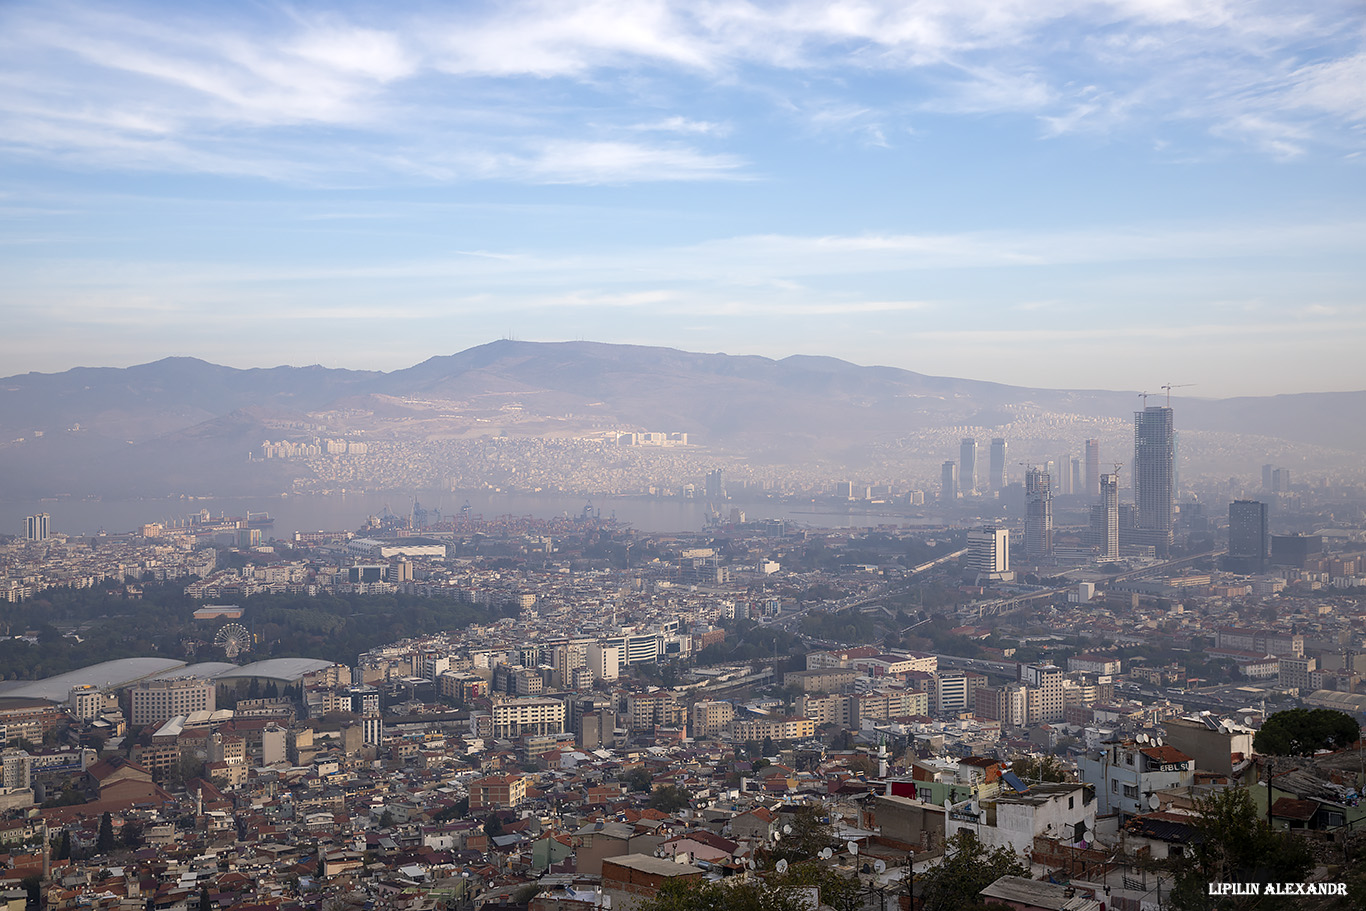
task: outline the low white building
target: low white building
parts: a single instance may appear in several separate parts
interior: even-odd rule
[[[1142,814],[1154,809],[1153,796],[1155,792],[1194,784],[1196,760],[1172,746],[1125,740],[1102,743],[1100,749],[1089,753],[1082,759],[1080,766],[1082,780],[1095,787],[1101,814],[1118,812],[1126,816]]]
[[[1035,783],[1022,793],[1004,789],[993,799],[973,799],[952,805],[948,810],[945,821],[945,838],[950,839],[961,830],[969,830],[984,844],[991,848],[1004,847],[1018,854],[1027,855],[1033,848],[1035,837],[1047,837],[1073,842],[1088,838],[1095,828],[1098,801],[1088,797],[1084,785],[1072,783]]]

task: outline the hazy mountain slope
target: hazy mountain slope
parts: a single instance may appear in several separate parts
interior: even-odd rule
[[[216,365],[194,358],[171,358],[127,368],[77,368],[57,374],[32,373],[0,379],[0,427],[6,434],[30,428],[50,430],[65,429],[77,423],[94,432],[137,439],[195,425],[238,409],[256,406],[273,406],[293,410],[317,408],[380,375],[372,372],[332,369],[315,366],[241,370]]]
[[[80,368],[57,374],[28,374],[0,380],[0,496],[12,498],[59,493],[175,492],[210,489],[220,493],[253,486],[285,487],[300,464],[243,467],[263,439],[301,439],[332,434],[367,439],[415,440],[504,434],[573,434],[615,428],[688,432],[697,443],[757,456],[840,458],[840,454],[917,431],[965,426],[993,427],[1029,416],[1056,414],[1125,421],[1142,402],[1133,392],[1045,390],[927,375],[890,367],[864,367],[831,357],[793,356],[783,360],[587,342],[537,343],[504,340],[445,355],[390,373],[309,367],[238,370],[190,358],[171,358],[130,368]],[[1219,400],[1174,399],[1182,431],[1251,435],[1357,452],[1366,451],[1366,391]]]

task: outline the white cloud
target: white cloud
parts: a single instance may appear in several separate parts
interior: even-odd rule
[[[1224,123],[1214,126],[1213,132],[1252,143],[1278,160],[1287,161],[1304,155],[1311,134],[1306,128],[1272,116],[1248,113],[1237,116]]]
[[[635,131],[706,135],[724,135],[730,132],[730,128],[727,124],[701,120],[693,120],[679,116],[674,116],[662,120],[646,123],[635,124],[630,128]]]
[[[347,288],[422,287],[452,282],[487,292],[490,306],[498,306],[503,294],[522,294],[533,287],[541,298],[591,303],[592,295],[627,295],[618,302],[641,303],[629,294],[666,292],[661,288],[716,289],[732,300],[741,292],[760,306],[818,305],[839,310],[922,309],[937,303],[923,296],[900,298],[838,288],[870,288],[869,276],[905,275],[895,280],[911,287],[919,274],[960,270],[973,275],[994,269],[1036,270],[1043,274],[1075,265],[1258,261],[1273,257],[1325,257],[1348,262],[1366,261],[1366,221],[1294,225],[1155,225],[1143,230],[1092,229],[1074,231],[802,236],[786,235],[746,235],[681,246],[603,249],[589,245],[580,253],[541,254],[508,250],[455,250],[443,257],[274,267],[143,261],[42,261],[11,269],[11,286],[29,289],[58,288],[86,297],[108,288],[136,289],[149,283],[179,298],[191,299],[209,289],[225,300],[251,287]],[[1029,297],[1019,293],[1019,309],[1087,304],[1067,296]],[[1227,312],[1242,303],[1208,295],[1209,307]],[[1314,307],[1342,306],[1317,300]],[[1268,310],[1272,305],[1259,299],[1257,307]]]
[[[715,58],[703,37],[692,33],[683,16],[661,0],[588,0],[572,3],[550,1],[500,5],[494,14],[483,17],[459,15],[451,19],[434,18],[428,25],[436,68],[452,74],[484,76],[579,76],[605,66],[624,66],[644,59],[706,70]]]
[[[622,140],[624,134],[659,131],[707,144],[726,142],[736,106],[800,97],[789,113],[804,127],[883,147],[919,114],[1037,116],[1046,137],[1183,124],[1281,159],[1308,154],[1325,144],[1360,145],[1342,126],[1366,118],[1366,54],[1361,51],[1361,8],[1352,0],[1292,3],[1249,0],[781,0],[765,3],[736,0],[531,0],[391,13],[380,26],[353,9],[316,13],[276,4],[193,7],[18,3],[0,10],[0,141],[13,150],[106,168],[145,168],[270,176],[285,180],[502,179],[593,183],[733,177],[742,161],[726,148],[651,145]],[[560,136],[562,144],[539,155],[525,150],[541,136]],[[707,113],[697,111],[700,94],[709,94]]]
[[[389,82],[412,75],[418,68],[418,62],[396,34],[377,30],[340,25],[335,27],[322,27],[309,30],[286,49],[306,60],[343,72],[354,73],[383,82]]]
[[[532,182],[543,183],[583,184],[739,178],[742,162],[733,156],[704,154],[683,146],[656,146],[616,141],[549,140],[529,156],[500,161],[498,168],[508,174],[519,175]]]
[[[1284,97],[1285,106],[1318,109],[1356,122],[1366,118],[1366,53],[1359,53],[1354,56],[1301,68],[1292,73],[1289,80],[1291,84]]]

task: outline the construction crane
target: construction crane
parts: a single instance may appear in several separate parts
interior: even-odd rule
[[[1138,393],[1137,395],[1143,399],[1143,405],[1146,409],[1146,400],[1149,395],[1150,394],[1145,391]]]
[[[1166,390],[1166,403],[1167,407],[1170,407],[1171,390],[1175,388],[1184,388],[1196,385],[1192,383],[1182,384],[1172,384],[1168,383],[1161,386],[1160,388]]]

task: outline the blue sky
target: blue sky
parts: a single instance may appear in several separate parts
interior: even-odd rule
[[[1023,385],[1133,389],[1180,381],[1205,396],[1366,388],[1366,12],[1358,0],[1297,3],[1248,0],[933,0],[929,2],[590,2],[414,4],[8,2],[0,5],[0,374],[137,363],[183,353],[238,367],[298,363],[391,370],[498,338],[599,340],[779,357],[800,352]]]

